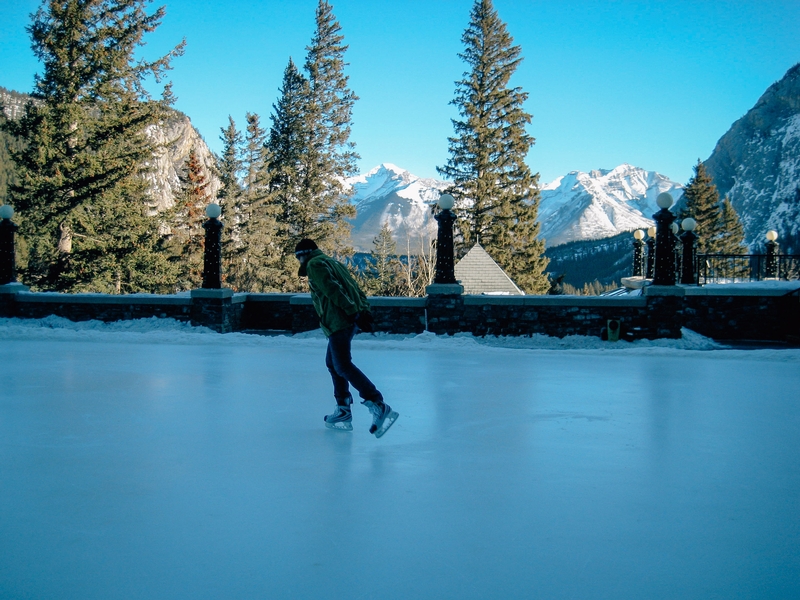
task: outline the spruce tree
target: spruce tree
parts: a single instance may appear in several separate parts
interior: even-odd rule
[[[243,168],[241,157],[243,138],[230,114],[227,128],[220,128],[220,138],[223,143],[223,149],[221,154],[217,159],[217,169],[220,175],[221,187],[218,193],[218,197],[222,212],[221,218],[225,226],[222,231],[222,278],[227,285],[238,290],[235,284],[238,261],[236,255],[241,244],[239,228],[241,219],[241,199],[243,191],[240,179]]]
[[[280,245],[283,277],[279,284],[282,291],[297,291],[305,289],[303,281],[296,274],[299,266],[293,255],[294,246],[301,238],[313,236],[317,217],[314,213],[309,191],[305,185],[305,167],[310,137],[306,115],[306,107],[308,95],[308,82],[290,59],[284,73],[278,100],[273,106],[273,111],[270,118],[272,123],[267,141],[269,182],[269,188],[277,219],[276,242]]]
[[[528,293],[545,293],[550,288],[545,272],[547,260],[544,256],[544,241],[538,239],[540,228],[537,220],[539,203],[538,174],[532,174],[525,160],[534,140],[525,130],[532,117],[522,107],[528,96],[520,87],[509,87],[509,81],[522,60],[520,47],[516,46],[490,0],[476,0],[472,8],[470,23],[461,38],[465,48],[459,56],[469,68],[457,83],[453,102],[462,118],[453,120],[455,136],[448,138],[450,157],[445,166],[436,170],[454,183],[450,191],[456,199],[460,242],[459,253],[464,253],[478,241],[519,286]]]
[[[304,66],[307,76],[308,86],[304,111],[308,138],[305,149],[303,175],[304,201],[310,204],[310,213],[316,219],[307,237],[313,237],[321,247],[331,252],[346,254],[352,251],[348,246],[350,227],[346,219],[355,217],[355,209],[348,201],[343,184],[345,178],[357,173],[355,144],[350,140],[353,105],[358,98],[349,88],[348,77],[344,71],[347,64],[343,58],[347,49],[331,4],[325,0],[320,0],[315,14],[316,30],[308,47]]]
[[[694,168],[694,175],[690,180],[684,190],[685,205],[678,215],[680,221],[688,217],[693,218],[697,223],[696,233],[698,237],[697,251],[701,254],[714,253],[721,253],[720,240],[720,203],[718,191],[706,169],[703,163],[699,159]]]
[[[748,248],[745,242],[745,235],[744,228],[738,215],[729,198],[725,197],[723,201],[720,213],[719,233],[716,251],[722,254],[735,255],[742,255],[747,253]]]
[[[277,222],[277,207],[270,187],[269,158],[269,151],[266,145],[267,133],[261,126],[259,114],[246,113],[247,124],[243,150],[244,190],[242,196],[239,230],[240,242],[236,256],[237,261],[236,272],[238,289],[256,292],[268,292],[281,291],[283,279],[282,262],[284,247],[279,234]]]
[[[373,240],[373,248],[369,260],[369,268],[364,279],[366,291],[369,295],[386,296],[399,296],[405,293],[401,261],[397,257],[396,241],[394,239],[392,231],[387,222],[384,222],[378,234]]]
[[[181,177],[181,195],[177,200],[174,209],[173,229],[168,244],[172,252],[172,260],[178,267],[177,289],[183,291],[200,288],[202,284],[205,240],[205,231],[202,224],[206,221],[205,210],[211,199],[208,189],[209,184],[202,164],[198,157],[194,147],[192,147],[186,161],[185,172]]]
[[[4,122],[3,129],[24,142],[24,147],[12,153],[19,182],[10,188],[9,199],[19,213],[20,233],[28,248],[27,265],[20,275],[36,289],[109,292],[156,291],[169,285],[172,275],[161,251],[157,218],[147,214],[147,184],[142,176],[153,153],[145,128],[162,120],[171,95],[167,85],[161,103],[153,100],[143,86],[149,76],[160,82],[172,58],[182,53],[182,44],[154,62],[135,56],[146,34],[156,29],[164,14],[163,8],[148,16],[145,0],[48,0],[41,5],[29,27],[34,53],[43,64],[43,73],[36,78],[33,96],[20,120]]]

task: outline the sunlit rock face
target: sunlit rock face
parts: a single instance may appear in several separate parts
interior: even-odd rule
[[[205,168],[205,175],[208,182],[208,192],[211,199],[215,199],[222,184],[215,173],[215,159],[207,144],[193,126],[188,116],[170,109],[167,119],[160,123],[147,128],[146,133],[154,143],[155,151],[152,160],[146,164],[152,169],[144,175],[149,183],[149,198],[144,199],[152,215],[173,206],[176,200],[181,194],[181,177],[185,176],[186,165],[190,150],[194,148],[201,163]],[[0,88],[0,99],[6,117],[12,119],[21,118],[25,105],[30,99],[28,95]]]
[[[705,165],[716,185],[721,197],[729,196],[744,225],[747,241],[752,247],[763,244],[765,233],[770,229],[777,229],[783,239],[800,234],[800,108],[800,63],[791,68],[782,79],[768,88],[755,105],[722,136]]]
[[[205,176],[209,184],[207,190],[211,199],[215,199],[222,183],[215,174],[214,166],[215,162],[214,156],[202,138],[192,125],[190,119],[181,113],[175,112],[163,123],[148,127],[147,134],[157,148],[151,165],[152,169],[145,176],[149,183],[150,199],[148,203],[152,211],[157,213],[173,206],[176,198],[181,194],[181,178],[185,175],[187,159],[193,147],[201,163],[205,168]]]

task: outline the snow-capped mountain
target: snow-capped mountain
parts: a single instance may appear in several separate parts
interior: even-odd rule
[[[651,217],[658,209],[655,200],[662,191],[670,192],[676,200],[681,194],[682,186],[655,172],[624,164],[610,170],[595,170],[588,173],[574,171],[542,187],[539,217],[547,247],[574,241],[601,239],[639,228],[646,228],[653,224]],[[384,222],[388,222],[398,244],[398,251],[405,251],[408,238],[414,251],[420,241],[435,237],[437,225],[429,209],[449,185],[446,181],[420,178],[393,164],[384,163],[364,174],[347,180],[353,192],[351,200],[357,209],[357,216],[352,222],[352,241],[356,250],[368,252],[373,248],[372,242]]]
[[[372,243],[385,221],[392,230],[400,252],[404,254],[409,242],[413,253],[425,241],[436,235],[436,222],[432,217],[430,206],[436,202],[442,192],[449,184],[443,181],[418,177],[401,168],[389,163],[384,163],[372,169],[368,173],[347,179],[347,183],[352,189],[351,201],[357,209],[357,216],[352,222],[351,238],[354,248],[359,251],[369,252],[374,248]]]
[[[792,245],[791,237],[796,245],[800,235],[800,63],[789,69],[783,78],[768,88],[752,109],[732,125],[730,129],[718,142],[712,154],[704,163],[721,196],[729,196],[743,223],[747,242],[755,248],[763,244],[765,233],[772,228],[780,233],[779,243]]]
[[[602,239],[627,231],[647,228],[653,224],[651,217],[657,211],[656,198],[661,192],[670,192],[676,200],[681,196],[683,186],[656,172],[646,170],[627,164],[623,164],[611,170],[594,170],[588,173],[573,171],[542,187],[539,214],[541,233],[548,247],[575,241]]]

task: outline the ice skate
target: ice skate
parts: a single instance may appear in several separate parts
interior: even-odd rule
[[[373,416],[373,422],[369,431],[379,438],[390,428],[399,415],[397,412],[393,411],[389,405],[381,401],[372,401],[368,400],[361,403],[369,409]]]
[[[343,405],[337,398],[337,406],[335,412],[324,417],[325,424],[327,428],[345,431],[352,431],[352,414],[350,406],[352,403],[352,395],[343,401]]]

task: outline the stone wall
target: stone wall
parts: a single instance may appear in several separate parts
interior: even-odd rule
[[[712,338],[723,340],[753,340],[800,341],[800,292],[783,289],[717,289],[688,286],[649,286],[643,295],[613,297],[432,295],[425,298],[397,298],[373,297],[369,299],[377,331],[408,334],[429,331],[439,334],[466,332],[478,335],[525,335],[542,334],[559,337],[570,335],[600,336],[610,320],[618,320],[621,325],[620,340],[680,338],[682,326]],[[0,287],[0,317],[36,318],[55,315],[77,321],[93,319],[111,321],[156,317],[175,319],[209,327],[219,332],[242,331],[302,332],[317,329],[319,325],[309,294],[234,294],[229,290],[194,290],[191,295],[162,296],[145,294],[114,296],[95,294],[65,294],[20,292],[18,288]]]

